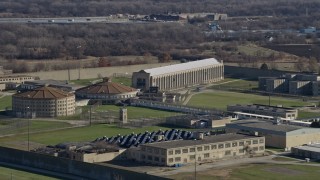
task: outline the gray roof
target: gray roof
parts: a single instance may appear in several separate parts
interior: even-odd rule
[[[159,148],[166,149],[182,147],[192,146],[208,144],[217,143],[221,142],[238,140],[252,138],[257,138],[257,136],[253,136],[241,134],[221,134],[223,135],[218,135],[204,136],[204,139],[200,140],[182,140],[168,141],[152,143],[143,145],[143,146]]]
[[[149,73],[150,73],[150,76],[155,76],[165,74],[173,73],[181,71],[194,69],[204,67],[210,66],[218,64],[222,64],[219,62],[214,58],[209,58],[207,59],[199,60],[186,63],[177,64],[166,66],[149,69],[144,70],[144,72]]]
[[[253,128],[258,129],[275,131],[282,132],[288,132],[300,129],[307,128],[307,127],[296,126],[287,124],[281,124],[277,125],[270,121],[252,120],[238,120],[233,123],[225,125],[228,127],[236,125],[236,126],[240,126],[249,128]]]
[[[297,149],[302,150],[315,152],[319,152],[320,154],[320,144],[309,144],[311,145],[299,146],[293,148]]]

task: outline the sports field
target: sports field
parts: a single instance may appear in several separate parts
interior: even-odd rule
[[[297,180],[306,179],[310,180],[319,178],[320,167],[307,166],[303,165],[288,165],[266,164],[251,164],[249,165],[245,165],[234,167],[229,167],[221,169],[212,169],[205,171],[201,172],[197,172],[197,179],[206,180],[232,179],[234,180],[238,179],[245,180],[255,180],[259,179],[274,180],[286,180],[284,179]],[[185,180],[194,178],[194,171],[189,173],[181,173],[169,177],[178,180]]]
[[[38,180],[55,180],[56,178],[49,177],[41,175],[28,172],[14,169],[9,168],[0,166],[0,179],[3,180]]]
[[[192,106],[198,107],[215,108],[223,110],[226,110],[227,106],[227,105],[236,104],[250,104],[254,103],[259,104],[263,104],[268,105],[269,100],[269,96],[264,96],[251,94],[239,93],[235,92],[213,91],[211,92],[206,92],[198,94],[193,95],[187,105]],[[271,96],[271,105],[282,105],[286,107],[288,107],[309,105],[312,103],[304,102],[302,100],[294,99],[290,99],[278,97],[275,97]]]

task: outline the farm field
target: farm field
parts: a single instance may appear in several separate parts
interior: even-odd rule
[[[32,173],[24,171],[13,169],[5,167],[0,166],[0,179],[3,180],[10,180],[8,179],[17,180],[34,180],[38,179],[45,180],[56,180],[56,178],[46,176]]]
[[[235,179],[233,180],[240,179],[251,180],[264,179],[279,180],[288,179],[292,180],[309,179],[318,179],[320,167],[307,166],[301,165],[293,165],[263,164],[252,164],[248,165],[243,165],[240,167],[234,167],[219,169],[209,169],[211,170],[197,172],[197,178],[202,180],[229,179]],[[171,176],[168,177],[173,178],[176,180],[185,180],[189,179],[194,178],[194,172],[189,173],[182,173]]]
[[[155,131],[160,129],[165,130],[169,128],[159,126],[155,126],[140,128],[121,128],[114,125],[101,124],[95,125],[83,127],[74,128],[70,129],[59,130],[48,132],[42,132],[30,134],[30,142],[37,144],[49,145],[53,145],[64,142],[73,142],[94,141],[97,137],[108,136],[112,136],[120,134],[123,135],[133,133],[131,132],[138,133],[148,131]],[[27,134],[19,135],[8,137],[0,138],[0,145],[3,146],[11,147],[19,149],[25,149],[26,147],[25,143],[27,140]]]
[[[250,104],[254,103],[259,104],[263,104],[268,105],[269,100],[269,96],[265,96],[250,94],[240,93],[234,92],[214,91],[212,92],[206,92],[198,94],[193,95],[187,105],[197,107],[214,108],[224,110],[226,110],[227,106],[227,105],[234,104]],[[278,97],[271,97],[271,105],[283,105],[284,107],[299,106],[309,105],[312,103],[304,102],[301,100],[293,99],[289,99]]]

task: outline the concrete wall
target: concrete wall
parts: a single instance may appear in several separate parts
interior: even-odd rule
[[[311,143],[320,142],[320,132],[316,133],[317,132],[311,133],[309,134],[305,132],[305,133],[302,132],[301,134],[291,135],[287,135],[286,142],[286,146],[289,148],[296,146],[301,146],[299,145],[307,144]]]
[[[274,77],[278,77],[284,74],[288,73],[292,73],[293,72],[286,71],[268,70],[264,70],[253,68],[244,67],[230,66],[225,65],[224,67],[225,75],[229,75],[233,77],[242,78],[259,79],[257,78],[261,76]]]
[[[116,166],[108,165],[103,165],[87,163],[72,160],[64,158],[60,158],[36,153],[18,150],[4,147],[0,147],[0,162],[26,166],[32,168],[43,169],[53,171],[59,173],[75,175],[80,176],[83,178],[92,179],[114,180],[118,179],[125,180],[141,179],[156,180],[164,180],[168,178],[159,177],[141,173],[131,171],[125,168],[117,168]]]

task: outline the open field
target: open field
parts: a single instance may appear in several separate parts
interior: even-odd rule
[[[212,92],[206,92],[192,96],[192,97],[188,103],[188,105],[198,107],[215,108],[223,110],[226,110],[227,106],[227,105],[234,104],[250,104],[254,103],[259,104],[263,104],[268,105],[269,99],[268,101],[269,96],[265,96],[250,94],[232,92],[214,91]],[[293,99],[289,99],[278,97],[271,97],[271,105],[282,105],[286,107],[310,105],[312,103],[304,102],[301,100]]]
[[[1,97],[0,100],[0,110],[3,110],[7,107],[11,108],[12,104],[12,96],[3,96],[5,97]]]
[[[89,79],[72,80],[71,79],[71,83],[78,85],[86,86],[89,85],[100,82],[103,80],[100,78],[91,78]],[[112,82],[120,83],[127,86],[131,86],[131,78],[123,77],[112,77]]]
[[[37,180],[35,179],[44,180],[55,180],[56,178],[49,177],[37,174],[34,174],[29,172],[13,169],[5,167],[0,166],[0,179],[3,180],[10,180],[8,179],[15,180]]]
[[[12,120],[12,122],[4,121],[6,122],[1,121],[0,124],[1,124],[0,129],[0,135],[12,134],[16,134],[27,133],[28,131],[28,121],[26,120]],[[68,123],[62,122],[44,121],[34,120],[30,120],[29,123],[30,123],[29,130],[30,133],[36,132],[49,130],[61,128],[71,127],[72,126]]]
[[[30,139],[31,143],[47,145],[54,145],[63,142],[70,142],[93,141],[98,137],[107,136],[112,136],[122,134],[122,135],[132,133],[132,132],[137,133],[148,131],[153,131],[161,129],[164,130],[169,128],[158,126],[154,126],[142,128],[136,128],[132,129],[126,128],[121,128],[113,125],[99,124],[100,125],[95,125],[83,127],[69,129],[59,130],[48,132],[36,133],[30,134]],[[16,136],[0,138],[0,145],[10,147],[21,149],[25,149],[26,147],[25,143],[27,140],[27,134],[17,135]]]
[[[288,165],[266,164],[251,164],[249,165],[245,165],[234,167],[219,169],[212,169],[205,171],[197,172],[197,178],[202,180],[227,179],[234,179],[234,180],[238,179],[249,180],[266,179],[279,180],[288,179],[292,180],[309,179],[318,179],[320,167],[316,167],[299,165]],[[194,171],[189,173],[181,173],[169,177],[178,180],[185,180],[194,178]]]
[[[309,118],[320,117],[320,112],[311,112],[299,110],[298,114],[298,118],[300,119]]]
[[[224,84],[213,86],[211,87],[216,89],[218,88],[225,89],[233,89],[231,88],[247,90],[256,89],[258,88],[258,81],[253,81],[241,79],[237,79],[227,78],[226,81],[222,81],[218,82],[218,84],[221,83],[231,81],[231,82]]]
[[[165,111],[151,109],[147,108],[139,107],[127,106],[128,118],[129,119],[149,118],[157,118],[168,117],[176,115],[180,115],[181,113]],[[120,110],[121,106],[109,105],[103,105],[96,108],[96,111],[101,111],[99,112],[107,111],[118,115]]]

